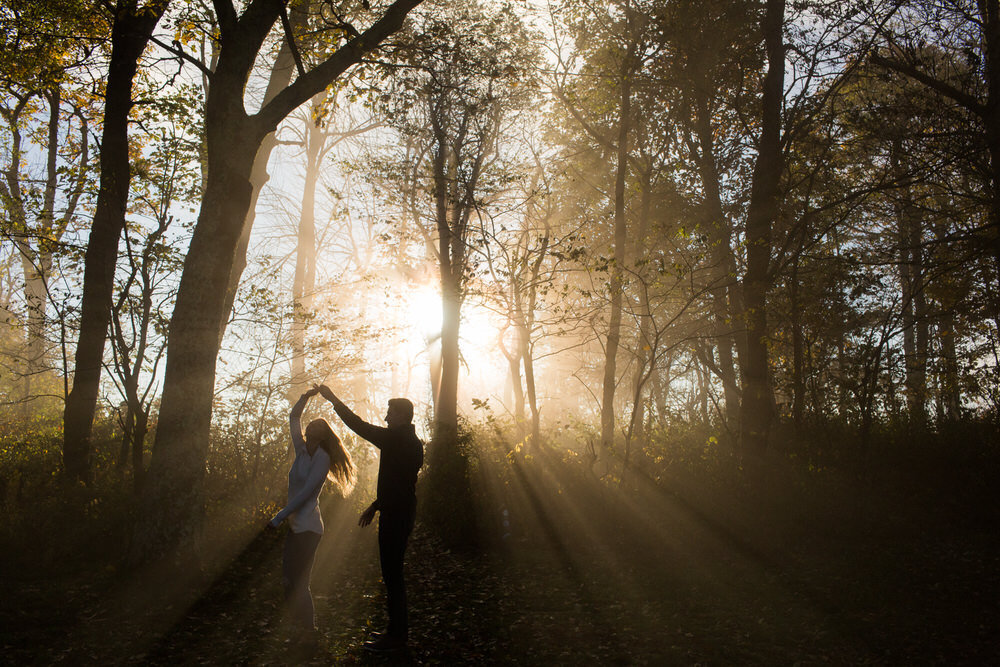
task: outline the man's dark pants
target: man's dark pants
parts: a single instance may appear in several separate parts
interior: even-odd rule
[[[414,524],[415,508],[380,512],[378,537],[380,561],[383,580],[386,587],[388,620],[387,635],[406,640],[408,631],[407,608],[406,595],[403,575],[404,553]]]

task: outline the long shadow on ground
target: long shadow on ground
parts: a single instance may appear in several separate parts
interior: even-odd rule
[[[636,480],[623,492],[552,461],[511,469],[507,484],[485,499],[487,512],[508,511],[509,530],[482,554],[449,553],[418,524],[408,554],[407,575],[411,617],[410,651],[388,656],[371,655],[361,648],[367,633],[382,627],[384,598],[379,576],[375,530],[357,528],[354,513],[341,506],[328,514],[327,531],[318,553],[312,588],[322,635],[316,647],[300,647],[288,638],[280,605],[280,534],[262,533],[250,541],[196,598],[162,610],[131,581],[131,601],[101,590],[101,579],[21,583],[9,592],[18,609],[5,609],[4,660],[19,664],[364,664],[796,664],[989,664],[1000,645],[1000,541],[993,531],[951,520],[847,485],[800,484],[794,479],[773,479],[762,493],[687,480]]]

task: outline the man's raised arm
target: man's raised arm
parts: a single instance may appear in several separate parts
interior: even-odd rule
[[[348,408],[333,392],[327,385],[320,385],[316,388],[322,396],[331,402],[337,414],[346,426],[376,447],[381,449],[382,441],[388,430],[383,427],[376,426],[365,421]]]

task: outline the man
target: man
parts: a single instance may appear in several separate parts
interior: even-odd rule
[[[406,398],[389,399],[385,419],[388,427],[380,427],[367,423],[350,410],[327,386],[321,385],[318,389],[323,397],[332,403],[336,412],[346,426],[380,450],[376,500],[360,515],[359,525],[365,527],[371,523],[376,512],[380,512],[378,534],[380,563],[387,596],[388,625],[384,633],[379,633],[364,644],[366,649],[378,651],[389,651],[405,647],[408,633],[406,596],[403,575],[404,554],[409,536],[413,528],[416,508],[415,485],[418,471],[423,462],[423,444],[416,435],[412,422],[414,405]]]

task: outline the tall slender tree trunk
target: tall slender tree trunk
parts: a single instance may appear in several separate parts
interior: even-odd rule
[[[921,217],[913,198],[913,192],[909,185],[901,186],[894,208],[897,221],[898,261],[901,289],[902,327],[907,411],[910,422],[915,428],[921,428],[926,422],[926,363],[929,340],[926,298],[923,284],[923,270],[921,234]],[[904,150],[898,141],[893,147],[892,167],[901,178],[904,171],[899,162]]]
[[[437,405],[435,439],[441,443],[454,444],[457,433],[457,414],[458,380],[460,364],[459,347],[461,308],[462,299],[459,278],[449,272],[442,274],[441,282],[442,294],[441,365],[441,373],[439,389],[439,399]]]
[[[614,211],[613,256],[608,285],[610,299],[608,329],[605,345],[604,373],[602,387],[601,420],[601,444],[606,452],[613,446],[615,432],[615,398],[617,379],[617,357],[620,344],[624,285],[624,267],[626,259],[627,226],[625,196],[625,189],[628,170],[629,139],[631,119],[631,91],[636,45],[633,39],[622,63],[620,83],[619,127],[617,149]],[[631,25],[631,11],[626,7]]]
[[[792,405],[793,424],[797,435],[802,435],[804,422],[805,383],[803,378],[804,372],[804,339],[801,312],[801,302],[799,296],[799,282],[798,277],[799,259],[797,256],[791,267],[790,279],[790,293],[789,297],[791,316],[793,358],[792,369],[792,384],[793,388]]]
[[[21,99],[19,104],[9,117],[12,136],[9,167],[6,174],[8,199],[4,201],[13,231],[12,236],[20,258],[23,279],[23,293],[26,310],[25,344],[21,372],[21,410],[23,418],[29,418],[34,408],[35,379],[47,368],[48,344],[46,334],[48,320],[49,284],[53,266],[53,253],[66,225],[56,223],[55,204],[58,181],[59,130],[61,106],[61,88],[57,87],[42,94],[49,106],[49,117],[47,127],[46,168],[41,209],[33,229],[29,229],[27,212],[21,192],[21,136],[16,124],[30,96]],[[70,212],[63,219],[68,221]],[[69,206],[73,206],[71,194]],[[81,170],[86,167],[82,161]]]
[[[27,307],[27,336],[26,345],[25,400],[30,402],[32,395],[31,384],[34,378],[44,370],[47,346],[45,333],[49,300],[49,284],[53,262],[54,243],[59,233],[54,229],[55,217],[55,201],[59,175],[57,168],[59,145],[59,134],[61,91],[58,86],[46,94],[49,110],[46,155],[46,174],[42,206],[38,220],[36,250],[29,255],[22,253],[22,266],[25,279],[25,300]]]
[[[110,317],[119,239],[124,228],[130,178],[128,147],[128,115],[132,106],[132,87],[139,60],[157,23],[168,5],[169,0],[154,0],[140,9],[134,0],[119,0],[115,8],[111,39],[111,54],[106,88],[100,159],[100,180],[94,217],[85,256],[80,318],[80,332],[76,350],[73,386],[67,398],[63,416],[64,426],[63,459],[65,471],[70,478],[89,481],[90,437],[97,402],[104,351]]]
[[[661,427],[665,427],[668,425],[667,404],[666,398],[669,387],[669,381],[673,359],[669,357],[666,361],[665,368],[660,372],[654,372],[652,379],[652,390],[653,402],[656,412],[657,424]]]
[[[508,327],[500,333],[499,346],[508,364],[508,393],[513,409],[515,423],[518,429],[522,429],[525,418],[525,413],[524,409],[525,397],[521,371],[522,353],[521,355],[520,327],[517,323],[516,308],[510,313]],[[504,334],[511,329],[512,325],[516,338],[513,349],[509,349],[503,338]],[[512,299],[516,300],[520,298],[518,294],[513,294]]]
[[[746,359],[741,358],[743,385],[741,409],[741,449],[743,453],[762,454],[766,450],[768,433],[773,416],[773,397],[770,384],[767,332],[767,300],[770,283],[769,268],[772,243],[772,226],[777,218],[778,204],[778,187],[783,167],[780,142],[784,69],[784,46],[783,42],[784,0],[767,0],[762,25],[762,30],[768,66],[763,84],[761,130],[759,136],[746,224],[747,265],[743,283],[743,296],[746,309]]]
[[[717,366],[724,392],[726,409],[724,417],[730,429],[735,429],[739,411],[740,395],[733,352],[734,342],[734,324],[739,318],[735,315],[742,310],[736,307],[736,263],[732,248],[732,235],[731,224],[723,209],[719,174],[714,151],[714,133],[711,123],[709,104],[703,91],[697,90],[694,104],[696,129],[699,144],[698,165],[704,191],[704,204],[712,233],[710,252],[712,266],[711,291],[716,347],[718,354]]]
[[[935,330],[940,348],[943,369],[939,383],[939,400],[945,419],[958,419],[961,415],[961,393],[958,358],[956,346],[956,338],[955,301],[950,295],[958,293],[954,285],[949,285],[946,292],[949,296],[942,299],[937,303],[936,308],[939,313],[936,324]],[[944,242],[949,233],[945,222],[939,218],[935,220],[933,227],[936,242]]]
[[[296,261],[293,288],[294,315],[291,330],[291,381],[288,399],[293,404],[307,388],[305,333],[309,315],[312,309],[312,296],[315,288],[316,266],[316,250],[315,198],[320,169],[320,162],[325,136],[316,118],[307,121],[306,136],[306,164],[301,211],[297,239]],[[325,92],[314,97],[312,105],[313,117],[326,96]]]
[[[978,9],[982,26],[984,59],[987,93],[984,108],[981,116],[984,122],[990,158],[991,180],[991,190],[989,219],[992,230],[993,251],[995,264],[996,287],[994,291],[994,317],[996,321],[998,339],[1000,336],[1000,0],[977,0]]]
[[[434,114],[440,111],[432,104],[431,114],[434,133],[433,168],[435,211],[442,303],[442,324],[440,338],[440,364],[435,404],[434,427],[434,438],[442,447],[447,448],[454,444],[457,433],[457,393],[459,358],[459,335],[461,311],[461,267],[456,252],[461,244],[461,239],[454,239],[455,230],[450,219],[456,215],[455,180],[452,173],[453,169],[448,158],[450,149],[449,142],[439,118]]]
[[[145,476],[144,447],[148,429],[149,412],[148,408],[135,411],[134,416],[134,424],[132,434],[132,459],[133,481],[133,492],[136,496],[140,496]]]
[[[940,391],[941,395],[940,399],[944,409],[944,416],[949,419],[958,419],[961,414],[961,397],[959,381],[959,370],[955,340],[955,320],[953,310],[944,309],[937,327],[937,332],[942,355],[943,371]]]
[[[537,394],[534,369],[533,348],[531,337],[534,326],[541,266],[546,256],[550,238],[548,223],[546,221],[546,230],[529,273],[529,288],[518,339],[521,346],[521,356],[524,366],[526,389],[528,403],[531,414],[531,446],[537,448],[541,443],[540,420],[540,408]]]
[[[908,244],[910,252],[911,269],[915,338],[915,355],[913,367],[913,402],[910,415],[918,428],[925,428],[927,420],[927,369],[930,335],[930,325],[925,284],[921,219],[916,215],[911,221]]]
[[[655,364],[654,322],[649,297],[649,288],[644,261],[636,261],[637,280],[640,284],[638,299],[639,318],[638,339],[636,346],[636,361],[632,384],[633,405],[627,431],[625,460],[627,465],[632,444],[637,440],[636,446],[642,448],[644,433],[642,427],[645,422],[645,402],[642,397],[651,372],[650,367]],[[652,174],[651,159],[645,159],[640,181],[641,187],[638,222],[635,237],[635,247],[633,256],[641,260],[646,252],[652,202]]]
[[[529,330],[526,326],[522,346],[522,358],[524,366],[526,391],[526,396],[531,416],[531,448],[538,448],[541,443],[540,420],[540,408],[537,394],[532,349]]]

